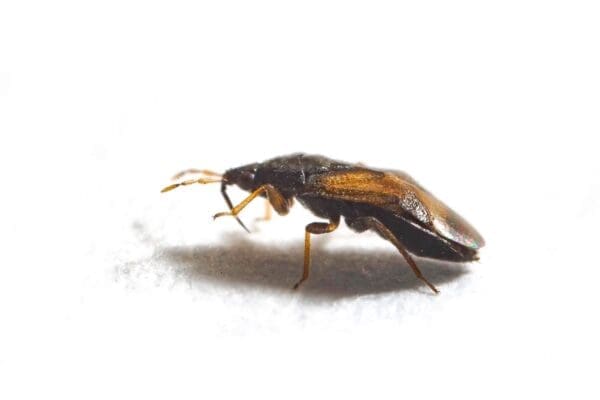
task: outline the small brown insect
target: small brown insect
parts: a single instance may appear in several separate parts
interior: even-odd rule
[[[161,192],[166,192],[183,185],[221,182],[221,192],[230,210],[215,214],[214,218],[228,215],[235,217],[243,228],[247,229],[238,217],[241,210],[258,196],[265,197],[278,214],[286,216],[295,198],[318,217],[327,218],[329,222],[314,222],[307,225],[305,231],[304,269],[302,277],[294,286],[294,290],[308,278],[310,265],[310,235],[333,232],[339,225],[341,215],[352,230],[359,232],[373,230],[396,247],[405,259],[417,277],[436,293],[438,289],[424,277],[410,254],[446,261],[465,262],[478,260],[478,249],[484,246],[484,239],[468,222],[436,198],[408,175],[400,171],[371,169],[358,164],[350,164],[315,155],[293,154],[228,170],[223,175],[207,170],[187,170],[175,175],[175,180],[189,173],[200,173],[206,177],[185,181],[167,186]],[[233,184],[252,193],[234,208],[226,192],[226,187]]]

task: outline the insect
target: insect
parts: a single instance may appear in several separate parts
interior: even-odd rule
[[[243,228],[248,231],[237,215],[256,197],[264,197],[278,214],[287,215],[295,199],[317,216],[329,221],[306,224],[303,272],[301,279],[293,286],[296,290],[309,276],[311,235],[331,233],[339,226],[342,215],[348,227],[357,232],[374,231],[394,245],[404,258],[418,279],[425,283],[435,293],[440,292],[421,272],[411,255],[455,262],[466,262],[478,260],[478,250],[484,246],[484,239],[468,222],[440,201],[407,174],[400,171],[368,168],[360,164],[351,164],[315,155],[308,155],[299,153],[275,158],[259,163],[254,163],[231,169],[222,174],[207,170],[190,169],[177,174],[175,180],[189,173],[200,173],[203,177],[182,181],[165,187],[161,192],[166,192],[181,186],[194,184],[221,183],[221,192],[230,211],[216,213],[213,217],[233,216]],[[227,185],[235,185],[251,194],[237,205],[233,205],[226,191]]]

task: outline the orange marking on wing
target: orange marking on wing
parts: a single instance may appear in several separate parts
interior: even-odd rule
[[[406,174],[393,171],[378,171],[358,167],[354,170],[329,173],[316,176],[311,184],[314,191],[320,195],[329,198],[369,204],[375,206],[381,207],[399,216],[409,215],[422,225],[448,239],[468,247],[476,249],[482,247],[485,243],[481,235],[461,216],[439,200]]]

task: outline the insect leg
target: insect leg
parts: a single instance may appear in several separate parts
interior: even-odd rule
[[[269,201],[266,201],[265,204],[265,213],[263,218],[267,221],[271,219],[272,217],[272,206],[271,206]]]
[[[202,174],[207,176],[220,177],[222,176],[222,174],[215,172],[211,170],[203,169],[197,169],[191,168],[193,169],[187,169],[179,172],[172,177],[173,180],[178,179],[188,174],[193,174],[197,173]]]
[[[374,217],[362,217],[353,221],[356,226],[369,227],[374,229],[393,244],[397,248],[409,265],[419,280],[423,281],[435,294],[439,293],[439,290],[424,277],[415,262],[406,249],[402,244],[386,226],[380,221]]]
[[[268,184],[264,184],[254,191],[235,207],[228,211],[218,213],[213,216],[215,219],[222,216],[236,216],[254,199],[262,194],[266,193],[268,200],[278,214],[283,215],[288,213],[291,204],[276,188]]]
[[[265,206],[264,215],[261,217],[256,218],[256,221],[267,221],[271,220],[272,216],[272,208],[268,199],[265,202]]]
[[[305,237],[304,260],[304,265],[302,278],[295,284],[293,288],[297,289],[303,281],[304,282],[308,277],[310,269],[310,234],[320,234],[329,233],[335,230],[339,225],[340,219],[340,215],[335,217],[331,218],[329,223],[320,223],[316,222],[307,225],[305,229]]]
[[[227,186],[226,182],[222,182],[221,187],[221,194],[230,210],[234,209],[233,208],[233,205],[228,195],[226,190]],[[234,217],[241,227],[248,233],[251,233],[248,229],[238,216]]]

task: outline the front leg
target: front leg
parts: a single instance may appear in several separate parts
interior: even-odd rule
[[[302,278],[295,284],[293,288],[296,289],[308,278],[310,269],[310,234],[320,234],[329,233],[335,230],[339,225],[340,220],[340,216],[336,216],[331,218],[329,223],[320,223],[316,222],[307,225],[305,229],[305,237],[304,266]]]
[[[278,214],[285,215],[288,213],[292,203],[291,200],[287,199],[273,186],[269,184],[264,184],[255,190],[240,203],[229,211],[221,212],[214,215],[213,218],[215,219],[222,216],[236,216],[253,200],[257,197],[263,194],[266,194],[269,202]]]

